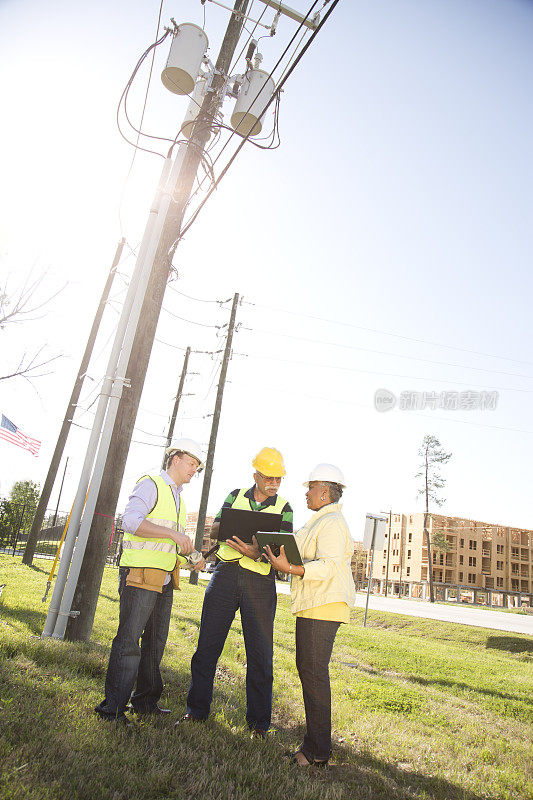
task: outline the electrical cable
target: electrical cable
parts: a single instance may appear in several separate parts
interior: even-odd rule
[[[182,351],[187,349],[184,347],[172,344],[156,337],[155,341],[168,347]],[[223,351],[219,350],[214,351],[198,350],[191,350],[191,354],[207,354],[211,356]]]
[[[187,323],[207,328],[220,329],[224,327],[228,324],[222,325],[217,325],[202,323],[184,318],[176,314],[163,306],[161,309],[174,318]]]
[[[256,147],[260,149],[276,149],[281,145],[281,141],[279,133],[279,93],[276,93],[276,103],[274,115],[274,125],[272,133],[263,139],[271,138],[270,144],[266,146],[260,144],[247,136],[246,139]],[[197,131],[196,126],[194,131],[198,133],[208,127],[212,130],[217,130],[214,142],[206,149],[202,150],[202,153],[207,153],[215,144],[220,136],[221,129],[226,129],[230,132],[230,136],[220,152],[217,156],[214,163],[216,162],[236,132],[231,128],[220,122],[216,122],[213,119],[209,125],[200,127]],[[230,75],[234,67],[244,52],[251,38],[267,9],[266,5],[264,10],[237,57],[233,59],[233,63],[228,71]],[[198,182],[198,186],[189,198],[183,212],[185,212],[193,199],[203,187],[204,180]],[[296,35],[295,33],[288,45],[272,71],[270,77],[281,61],[285,56]],[[214,173],[210,175],[212,182],[212,188],[216,188]],[[314,7],[319,0],[316,0],[306,17],[309,16]],[[255,102],[261,91],[261,88],[252,102]],[[278,139],[277,144],[274,144],[276,134]],[[169,149],[170,154],[175,143]],[[200,104],[194,100],[200,109]],[[302,27],[301,23],[298,30]],[[171,247],[169,252],[173,251]]]
[[[274,331],[269,331],[258,329],[246,328],[244,329],[254,333],[264,334],[268,336],[278,336],[282,338],[295,340],[315,344],[381,355],[391,356],[397,358],[411,360],[434,365],[463,369],[469,371],[484,372],[497,375],[533,380],[533,376],[506,372],[492,369],[440,361],[375,349],[341,343],[331,342]]]
[[[352,367],[339,366],[328,363],[318,363],[287,359],[259,354],[251,354],[232,351],[233,356],[258,358],[273,361],[280,363],[295,364],[308,367],[312,370],[323,369],[332,369],[342,371],[376,375],[413,380],[423,380],[428,381],[427,376],[416,376],[385,372],[377,370],[370,370]],[[465,381],[455,381],[451,380],[434,378],[429,379],[433,382],[461,386],[466,386]],[[494,390],[523,392],[524,393],[531,393],[533,390],[520,388],[492,386]],[[475,384],[469,381],[467,386],[487,389],[485,385]]]
[[[232,301],[231,297],[225,300],[220,300],[204,299],[195,297],[188,295],[173,287],[169,286],[170,289],[176,293],[190,300],[198,302],[216,304],[222,306]]]
[[[279,115],[280,97],[278,92],[275,92],[274,124],[272,132],[263,137],[259,137],[256,139],[249,139],[248,143],[262,150],[273,150],[279,148],[281,144],[281,140],[279,132]],[[220,122],[214,123],[219,130],[225,129],[233,135],[236,133],[233,128]],[[269,139],[272,141],[269,145],[263,145],[259,144],[259,141],[263,141]],[[274,144],[276,136],[278,140],[276,144]]]
[[[214,362],[213,368],[211,372],[210,379],[211,380],[208,391],[201,401],[202,403],[206,401],[212,390],[216,379],[222,364],[223,356],[221,350],[219,357]]]
[[[137,146],[139,145],[140,133],[139,133],[129,169],[124,182],[121,194],[119,206],[119,225],[121,237],[123,229],[121,213],[126,187],[130,177],[137,153]],[[149,73],[143,106],[140,123],[141,131],[147,104],[148,97],[151,81],[155,58],[155,47],[152,54],[152,59]],[[158,40],[161,19],[164,0],[161,0],[156,29],[155,40]]]
[[[533,434],[533,430],[515,428],[493,425],[466,420],[459,420],[455,418],[445,417],[436,417],[433,413],[424,414],[420,412],[409,411],[410,415],[422,417],[425,419],[437,420],[445,422],[453,422],[461,424],[519,433]],[[356,403],[350,400],[346,400],[336,397],[332,398],[328,398],[310,395],[302,395],[313,399],[318,400],[323,403],[335,403],[335,402],[375,411],[374,407],[368,404]],[[245,386],[249,386],[249,383],[245,384],[241,382],[235,382],[236,385]],[[277,390],[284,394],[286,393],[286,389]],[[294,394],[302,396],[299,392]]]
[[[232,61],[228,70],[228,76],[230,76],[236,67],[244,52],[248,46],[263,17],[268,10],[268,6],[265,6],[259,18],[256,22],[254,27],[251,32],[246,31],[250,34],[249,35],[241,50],[238,55],[233,57]],[[254,4],[254,0],[253,0],[247,13],[251,13]]]
[[[281,142],[279,134],[279,106],[280,90],[282,85],[285,81],[285,74],[283,79],[279,81],[276,91],[259,116],[262,117],[271,103],[276,96],[278,113],[274,120],[274,127],[272,135],[272,144],[266,147],[259,144],[250,137],[250,133],[245,136],[242,141],[232,159],[234,159],[244,144],[248,142],[261,149],[275,149],[280,146]],[[302,39],[308,32],[305,28],[304,21],[308,19],[318,2],[317,0],[313,4],[302,21],[280,57],[269,74],[269,78],[272,78],[273,74],[283,60],[297,36],[300,30],[304,27],[304,33],[299,43],[300,46]],[[224,128],[230,131],[228,139],[215,159],[214,164],[216,164],[233,137],[238,134],[235,130],[220,123],[215,123],[214,120],[211,124],[219,128]],[[211,191],[197,210],[198,212],[210,196]],[[261,88],[257,93],[250,106],[255,102],[262,90]],[[273,145],[276,131],[278,136],[278,144]],[[250,39],[248,39],[239,56],[240,57]],[[194,216],[191,221],[191,225],[196,217]],[[323,8],[329,0],[323,3]],[[204,184],[202,180],[199,189]],[[188,203],[192,200],[192,196],[190,196]],[[314,33],[319,32],[317,27]],[[222,178],[226,170],[220,176]],[[218,187],[214,184],[213,189]],[[232,161],[226,166],[229,167]],[[288,65],[284,68],[287,70]]]
[[[273,79],[273,75],[285,57],[303,27],[305,33],[307,33],[304,23],[311,15],[319,0],[315,0],[302,21],[299,25],[295,32],[276,63],[269,74],[269,78]],[[216,164],[223,151],[233,136],[238,134],[235,130],[231,129],[231,135],[219,154],[217,156],[214,163]],[[232,158],[234,159],[246,141],[251,141],[250,133],[243,137],[243,141]],[[313,33],[312,38],[317,34],[320,28],[333,9],[332,8],[328,14],[315,30]],[[274,94],[263,109],[259,117],[262,117],[272,102]],[[276,90],[278,94],[286,78],[278,82]],[[260,89],[252,101],[250,107],[256,101],[262,89]],[[335,0],[335,4],[339,1]]]
[[[160,448],[163,446],[159,443],[149,442],[144,442],[139,440],[132,439],[129,441],[142,445],[155,447]],[[68,420],[70,424],[74,426],[87,431],[91,431],[93,429],[86,426],[81,425],[77,423],[72,420]]]
[[[127,95],[135,77],[140,67],[149,53],[161,44],[171,32],[168,28],[163,35],[148,47],[139,59],[121,95],[117,108],[116,117],[117,127],[122,138],[136,149],[156,155],[165,159],[165,155],[157,151],[144,148],[128,139],[122,130],[120,124],[120,110],[124,99]],[[162,137],[148,137],[153,138],[162,139],[166,141],[173,141]],[[141,132],[141,135],[149,136],[148,135]],[[132,126],[135,131],[138,132],[136,128]],[[128,118],[128,122],[131,124]]]
[[[260,149],[275,149],[280,146],[281,142],[279,132],[279,90],[284,80],[278,84],[278,88],[259,116],[262,117],[275,97],[278,110],[278,116],[275,115],[272,137],[272,144],[268,146],[263,146],[252,140],[249,133],[243,139],[233,158],[235,158],[245,142],[249,142]],[[269,74],[270,79],[273,74],[285,57],[301,29],[304,28],[304,36],[308,32],[303,24],[305,20],[309,18],[319,0],[315,0],[305,17],[298,27],[282,54]],[[213,166],[215,165],[233,137],[237,132],[219,122],[216,124],[214,120],[210,123],[209,127],[225,128],[230,131],[229,137],[214,161]],[[203,185],[203,179],[198,187],[188,200],[184,212]],[[180,235],[169,250],[170,260],[181,237]],[[253,105],[263,88],[260,88],[250,105]],[[196,211],[199,211],[212,192],[210,192]],[[238,58],[242,55],[247,44],[250,40],[250,36],[241,51]],[[275,146],[273,143],[277,131],[278,142]],[[212,190],[218,187],[216,182],[211,186]],[[191,225],[196,217],[195,215],[191,220]],[[225,174],[225,170],[220,177]],[[319,30],[316,28],[315,33]],[[203,130],[203,127],[198,130]]]
[[[529,365],[533,366],[533,362],[529,361],[514,359],[507,357],[498,355],[445,344],[441,343],[403,335],[383,330],[358,325],[344,321],[331,319],[272,306],[255,303],[250,301],[242,300],[242,304],[290,315],[341,326],[372,333],[375,333],[412,342],[468,353],[475,355],[503,360],[515,363]]]
[[[244,146],[249,139],[249,134],[242,139],[242,140],[217,179],[214,185],[209,189],[208,193],[185,226],[181,229],[176,240],[171,247],[169,253],[172,257],[178,242],[183,238],[194,222],[197,218],[201,210],[214,192]],[[339,2],[339,0],[332,0],[332,4],[324,17],[320,22],[301,51],[298,55],[283,79],[277,86],[278,93],[290,76],[318,34],[320,32]],[[274,100],[275,95],[273,95],[263,109],[260,116],[264,114]],[[309,17],[317,3],[317,0],[315,0],[305,18]],[[279,60],[270,74],[271,75],[279,64]],[[303,24],[302,22],[296,32],[298,33]],[[291,46],[294,36],[285,51]],[[214,161],[215,164],[221,154]]]

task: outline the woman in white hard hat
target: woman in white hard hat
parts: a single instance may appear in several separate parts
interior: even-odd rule
[[[329,663],[336,633],[341,623],[350,622],[350,609],[355,605],[355,588],[351,570],[351,559],[353,552],[353,542],[339,503],[345,484],[341,470],[330,464],[321,463],[314,468],[304,486],[308,487],[306,495],[308,508],[315,512],[306,525],[294,535],[304,566],[291,565],[282,547],[277,558],[267,546],[267,556],[274,569],[291,575],[291,609],[296,617],[296,664],[302,685],[306,719],[306,732],[301,746],[293,756],[294,762],[301,767],[312,765],[326,766],[331,754],[331,695],[329,675]]]

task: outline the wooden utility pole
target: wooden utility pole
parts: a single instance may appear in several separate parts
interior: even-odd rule
[[[233,300],[224,354],[220,374],[212,424],[204,477],[195,538],[195,549],[201,552],[203,540],[208,500],[213,469],[214,455],[221,412],[222,402],[228,366],[231,354],[232,341],[239,295],[235,293]],[[194,585],[198,584],[198,572],[191,570],[190,583]]]
[[[390,550],[392,523],[392,508],[389,512],[388,542],[387,545],[387,562],[386,566],[385,587],[385,597],[388,597],[388,580],[390,557]]]
[[[31,565],[42,524],[59,467],[70,428],[71,421],[74,415],[99,328],[118,264],[121,258],[125,241],[123,237],[119,242],[91,329],[87,343],[69,401],[46,478],[42,489],[22,560],[24,564]]]
[[[222,101],[220,97],[244,23],[248,0],[235,0],[234,6],[216,64],[213,82],[205,97],[183,160],[171,206],[166,218],[144,299],[126,374],[131,386],[122,394],[88,539],[71,609],[81,612],[77,618],[69,618],[66,630],[66,639],[88,641],[90,637],[106,558],[111,526],[115,513],[131,439],[172,259],[179,236],[184,215],[204,149],[210,135],[211,127]]]
[[[402,592],[402,582],[403,562],[404,544],[403,523],[402,519],[403,515],[400,515],[400,553],[399,574],[399,578],[398,597],[401,598]]]
[[[166,457],[166,449],[170,446],[173,434],[177,414],[183,390],[191,348],[187,347],[184,359],[183,366],[177,393],[168,431],[165,447],[165,452],[163,456],[162,469],[164,469]]]

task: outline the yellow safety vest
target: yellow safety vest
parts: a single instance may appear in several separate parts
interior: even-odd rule
[[[178,561],[182,564],[187,563],[187,559],[183,556],[178,556],[176,543],[168,538],[144,538],[143,536],[124,532],[122,545],[123,549],[120,566],[162,569],[172,573]],[[164,480],[161,476],[143,476],[137,483],[149,477],[156,485],[157,497],[155,505],[145,519],[181,533],[185,533],[186,513],[185,505],[180,496],[178,513],[171,487]]]
[[[217,552],[217,557],[224,562],[231,562],[238,561],[240,566],[251,571],[264,575],[270,574],[271,566],[269,563],[257,562],[246,556],[242,556],[236,551],[228,545],[221,544]],[[231,507],[235,509],[246,510],[251,510],[251,505],[249,499],[244,495],[249,489],[241,489]],[[282,498],[278,495],[275,504],[271,505],[259,510],[262,513],[268,513],[281,514],[284,507],[287,501]]]

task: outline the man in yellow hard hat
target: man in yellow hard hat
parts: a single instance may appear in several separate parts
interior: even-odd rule
[[[206,591],[203,605],[198,645],[191,663],[191,682],[187,700],[187,712],[180,722],[205,720],[209,714],[213,692],[213,682],[217,664],[237,609],[240,613],[245,644],[247,664],[246,686],[247,706],[246,720],[253,738],[264,738],[271,722],[273,670],[273,625],[276,608],[275,574],[269,563],[261,560],[261,553],[257,545],[246,544],[236,537],[219,547],[217,554],[218,562]],[[282,515],[281,532],[292,533],[293,512],[289,503],[277,494],[285,469],[281,453],[273,447],[263,447],[253,461],[255,483],[250,489],[236,489],[228,495],[222,507],[278,514]],[[221,512],[220,510],[211,529],[211,537],[217,537]]]

